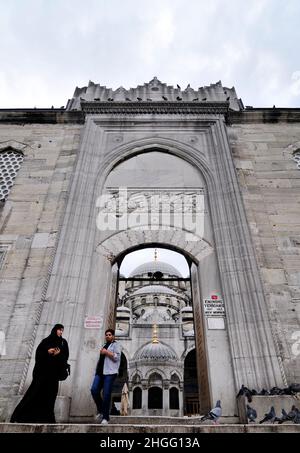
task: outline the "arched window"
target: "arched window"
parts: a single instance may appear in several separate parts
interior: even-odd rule
[[[163,400],[162,395],[163,397],[162,388],[156,387],[150,387],[148,391],[148,409],[162,409],[163,407]]]
[[[158,385],[162,385],[162,377],[159,373],[155,372],[149,376],[149,386],[153,385],[157,386]]]
[[[298,169],[300,170],[300,150],[297,150],[293,155],[293,159],[296,161]]]
[[[175,373],[174,372],[171,376],[170,382],[173,383],[179,383],[180,381],[180,380],[177,374]]]
[[[141,409],[142,407],[142,391],[140,387],[135,387],[133,391],[133,409]]]
[[[19,169],[24,158],[23,154],[12,149],[6,149],[0,153],[0,201],[4,201],[6,200],[13,185],[16,176]]]
[[[173,387],[169,389],[169,405],[170,409],[179,409],[179,393],[177,388]]]
[[[135,383],[139,383],[141,380],[140,376],[137,374],[135,374],[132,379],[132,382]]]

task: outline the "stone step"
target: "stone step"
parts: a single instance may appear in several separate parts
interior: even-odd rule
[[[157,416],[110,416],[110,424],[114,424],[147,425],[198,425],[202,424],[201,417],[197,416],[191,417],[179,417]],[[221,424],[234,424],[239,423],[238,417],[223,417],[219,420]],[[211,422],[206,422],[207,425]]]
[[[134,434],[169,433],[193,434],[198,433],[296,433],[300,433],[300,424],[250,424],[246,425],[240,424],[227,424],[213,425],[203,424],[199,425],[187,424],[131,424],[110,424],[104,425],[93,423],[95,424],[29,424],[7,423],[0,423],[0,433],[89,433]]]

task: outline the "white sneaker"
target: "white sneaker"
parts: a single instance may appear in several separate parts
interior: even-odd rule
[[[102,424],[108,424],[108,421],[105,419],[103,419],[101,423]]]
[[[99,421],[102,420],[102,414],[101,413],[97,413],[94,417],[95,421]]]

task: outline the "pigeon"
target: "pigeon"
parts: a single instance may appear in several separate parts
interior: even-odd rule
[[[276,417],[274,421],[276,422],[277,420],[278,424],[280,424],[284,423],[284,422],[289,420],[287,412],[283,409],[282,410],[282,416],[280,418]]]
[[[112,98],[108,98],[109,103],[110,102],[114,101],[114,99]]]
[[[274,406],[272,406],[269,412],[270,413],[266,413],[264,418],[259,422],[261,424],[265,422],[274,423],[276,416]]]
[[[207,99],[205,96],[203,99],[202,97],[202,101],[206,101]]]
[[[266,389],[262,389],[260,393],[258,394],[261,395],[269,395],[269,393]]]
[[[226,101],[229,101],[230,100],[230,96],[229,95],[226,99]]]
[[[151,98],[147,98],[148,103],[149,102],[152,102],[152,99]]]
[[[300,424],[300,411],[296,408],[295,407],[296,414],[293,420],[294,423],[296,424]]]
[[[298,409],[297,409],[295,405],[292,405],[291,411],[287,414],[288,420],[293,421],[294,421],[295,418],[297,414]]]
[[[137,98],[138,101],[142,101],[142,98],[138,97]]]
[[[182,97],[178,96],[176,97],[177,101],[182,101]]]
[[[200,418],[200,422],[202,422],[206,420],[211,420],[216,424],[221,416],[222,414],[221,402],[222,401],[218,400],[215,407],[207,414],[203,416]]]
[[[162,98],[166,101],[168,101],[168,98],[166,96],[162,96]]]
[[[255,420],[257,417],[257,412],[254,408],[250,407],[247,403],[247,418],[249,421],[250,422],[255,422]]]
[[[198,98],[194,98],[193,101],[194,102],[198,101],[200,99]]]
[[[237,395],[237,397],[242,396],[242,395],[246,396],[249,403],[253,402],[252,401],[252,397],[251,392],[247,387],[242,384],[242,386]]]
[[[300,384],[294,383],[289,386],[289,387],[291,391],[295,393],[300,392]]]
[[[100,98],[94,98],[94,101],[100,101]]]
[[[270,393],[270,395],[280,395],[282,391],[281,389],[275,386],[276,387],[271,388]]]
[[[126,101],[130,101],[131,103],[131,99],[127,97],[125,99]]]

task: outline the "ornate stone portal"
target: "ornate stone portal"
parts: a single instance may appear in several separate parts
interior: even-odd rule
[[[235,396],[242,383],[251,388],[270,388],[275,385],[282,387],[286,383],[283,369],[271,329],[269,315],[247,220],[227,135],[227,125],[233,112],[238,112],[242,105],[234,90],[222,87],[221,83],[194,90],[188,87],[184,90],[167,86],[155,78],[147,84],[128,90],[121,88],[115,91],[90,83],[88,87],[76,90],[67,107],[68,114],[83,113],[85,120],[81,133],[81,140],[55,252],[53,264],[46,279],[45,296],[40,302],[37,332],[33,333],[31,349],[35,349],[40,340],[58,320],[65,325],[71,347],[72,377],[61,387],[61,401],[70,420],[83,420],[93,415],[95,407],[88,392],[106,327],[114,325],[118,290],[118,271],[124,256],[131,251],[148,246],[167,247],[184,254],[190,263],[197,366],[199,389],[200,413],[205,411],[218,399],[222,399],[223,415],[232,416],[236,413]],[[198,212],[204,222],[201,231],[195,230],[193,221],[188,225],[176,223],[173,216],[168,228],[160,218],[148,228],[132,220],[121,228],[113,230],[99,228],[99,214],[102,201],[116,187],[144,193],[146,201],[151,191],[202,193],[205,207]],[[30,381],[33,362],[33,355],[29,366],[25,364],[19,390],[20,394]],[[147,358],[148,350],[142,350],[145,355],[126,358],[130,367],[133,362]],[[210,301],[219,300],[219,315],[210,310]],[[98,328],[87,328],[86,319],[99,319]],[[180,366],[178,374],[180,390]]]

